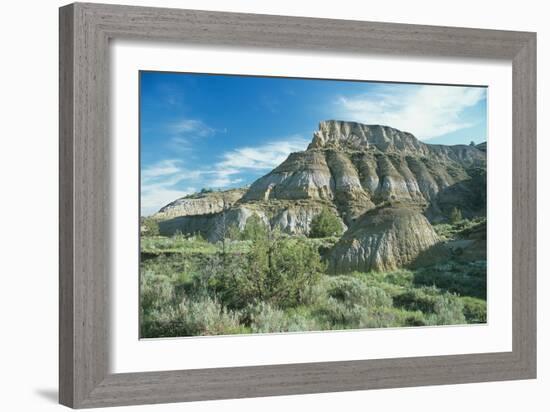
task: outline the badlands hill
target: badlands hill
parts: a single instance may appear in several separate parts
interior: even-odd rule
[[[486,215],[486,145],[434,145],[423,143],[409,133],[385,126],[330,120],[321,123],[306,151],[291,153],[285,161],[269,173],[255,181],[249,188],[198,194],[178,199],[163,208],[153,217],[158,220],[161,233],[167,235],[177,232],[188,234],[199,232],[212,242],[218,240],[229,225],[243,229],[249,216],[256,215],[271,227],[292,235],[308,235],[312,218],[324,208],[328,208],[338,215],[346,232],[326,256],[332,272],[387,270],[407,265],[423,252],[440,242],[430,223],[447,221],[453,208],[459,208],[465,218]]]

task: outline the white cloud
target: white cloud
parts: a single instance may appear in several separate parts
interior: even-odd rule
[[[142,170],[141,176],[142,180],[148,180],[173,174],[178,172],[180,169],[178,165],[179,161],[177,160],[169,159],[161,161]]]
[[[305,149],[309,141],[300,136],[292,136],[288,138],[273,141],[256,147],[248,147],[236,148],[221,155],[219,162],[213,162],[210,168],[195,169],[191,170],[184,168],[181,160],[175,159],[166,159],[146,167],[141,172],[141,215],[148,215],[154,213],[167,204],[178,198],[194,192],[203,187],[221,189],[245,182],[243,174],[254,175],[269,171],[283,162],[291,152],[300,151]]]
[[[413,133],[417,137],[424,140],[436,137],[465,128],[472,126],[476,123],[469,120],[465,120],[463,114],[464,110],[476,104],[485,97],[485,88],[468,87],[416,85],[406,87],[402,85],[378,86],[374,91],[367,94],[350,97],[343,96],[336,101],[339,116],[346,120],[352,120],[368,124],[382,124]]]
[[[179,152],[184,152],[188,153],[192,151],[195,139],[206,138],[219,133],[226,133],[228,129],[217,129],[210,126],[198,119],[184,119],[179,121],[171,123],[165,126],[167,130],[172,136],[168,142],[170,149]]]
[[[224,154],[219,165],[220,168],[229,170],[234,169],[238,170],[242,169],[259,170],[269,170],[277,166],[286,159],[287,156],[292,152],[305,150],[310,141],[298,135],[275,141],[256,147],[246,147],[235,149]]]
[[[218,188],[225,188],[231,185],[234,185],[243,182],[243,178],[239,178],[231,179],[229,176],[220,174],[215,177],[207,182],[207,187]]]
[[[300,151],[305,149],[309,141],[298,135],[286,138],[277,140],[255,147],[247,147],[237,148],[225,153],[221,157],[221,161],[214,165],[213,169],[205,173],[210,176],[205,180],[205,186],[215,188],[223,188],[243,182],[244,179],[235,175],[250,173],[269,172],[285,160],[291,152]]]
[[[217,131],[203,122],[203,121],[195,119],[185,119],[177,122],[172,123],[168,126],[171,132],[178,135],[191,135],[201,137],[206,137],[214,134]]]
[[[145,216],[150,215],[158,211],[163,206],[190,193],[196,192],[195,188],[188,188],[188,190],[180,190],[168,189],[161,187],[145,186],[147,187],[142,187],[141,198],[141,214]]]
[[[177,185],[184,180],[193,180],[200,176],[200,171],[187,171],[181,165],[181,161],[176,159],[166,159],[144,168],[141,173],[141,215],[149,215],[156,212],[163,206],[172,201],[195,191],[194,187],[188,187],[184,189],[177,188]]]

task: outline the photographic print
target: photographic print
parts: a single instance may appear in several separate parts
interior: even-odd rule
[[[152,338],[435,326],[487,323],[486,290],[487,87],[477,86],[424,84],[140,71],[140,338]]]

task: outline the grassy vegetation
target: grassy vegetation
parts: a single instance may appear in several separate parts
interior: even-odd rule
[[[343,228],[341,223],[337,216],[326,207],[321,210],[321,212],[312,219],[311,226],[311,230],[309,236],[313,238],[322,238],[334,236],[341,236],[343,232]]]
[[[460,219],[452,223],[448,223],[438,224],[434,225],[434,229],[438,235],[447,240],[451,240],[471,235],[473,233],[480,230],[484,230],[486,223],[486,217],[479,217],[472,219]]]
[[[287,237],[279,233],[272,233],[259,226],[243,231],[245,235],[213,245],[200,237],[186,237],[178,235],[172,237],[142,236],[141,243],[142,248],[140,309],[142,337],[161,337],[347,329],[442,325],[486,322],[486,294],[485,261],[462,263],[451,261],[445,264],[411,270],[404,269],[386,273],[353,273],[335,276],[328,275],[320,255],[338,239],[333,237],[312,239],[301,237]],[[466,222],[461,228],[456,225],[440,226],[438,230],[451,238],[475,226]]]

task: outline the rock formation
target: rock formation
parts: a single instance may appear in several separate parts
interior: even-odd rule
[[[330,120],[319,123],[319,130],[315,132],[312,143],[308,146],[308,150],[318,148],[326,148],[331,147],[341,149],[367,150],[372,147],[383,152],[398,151],[402,153],[426,154],[426,146],[415,138],[412,134],[395,129],[387,126],[375,125],[367,125],[355,122]]]
[[[233,189],[221,192],[211,191],[205,191],[186,196],[178,199],[161,208],[153,217],[159,220],[164,220],[178,217],[211,214],[221,212],[225,207],[229,207],[236,203],[245,193],[246,189]]]
[[[427,219],[415,205],[390,205],[380,207],[365,213],[344,235],[331,250],[328,259],[330,272],[337,273],[346,273],[352,271],[387,271],[405,266],[413,262],[420,253],[437,244],[440,240]]]
[[[445,221],[453,207],[460,208],[464,218],[485,214],[486,170],[486,145],[434,145],[423,143],[409,133],[385,126],[332,120],[321,122],[307,150],[290,154],[286,160],[268,174],[258,179],[248,188],[194,195],[179,199],[164,207],[155,216],[163,234],[200,232],[212,241],[218,240],[229,225],[234,225],[242,229],[249,217],[255,214],[270,225],[290,234],[309,234],[311,219],[325,207],[334,211],[342,220],[342,225],[348,230],[330,253],[329,266],[336,272],[355,270],[384,270],[404,265],[437,240],[429,221]]]

